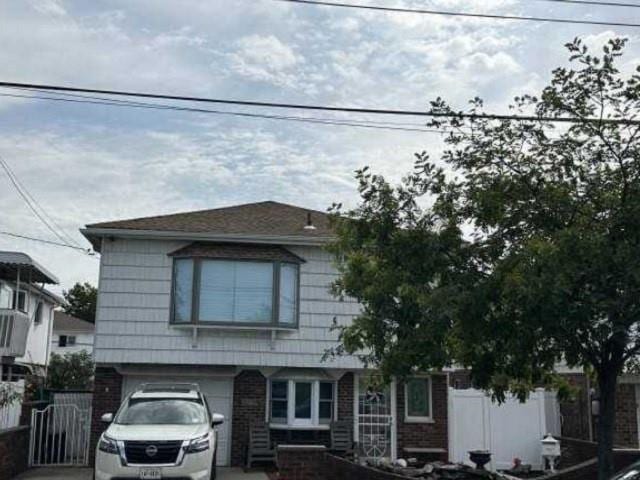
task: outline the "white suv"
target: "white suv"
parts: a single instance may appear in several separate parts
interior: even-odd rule
[[[195,480],[209,480],[215,478],[217,439],[216,427],[225,421],[222,415],[210,413],[207,402],[197,384],[145,384],[126,397],[116,415],[109,413],[103,415],[102,421],[110,424],[99,440],[96,453],[95,470],[95,480],[133,479],[158,480],[165,478],[177,478]]]

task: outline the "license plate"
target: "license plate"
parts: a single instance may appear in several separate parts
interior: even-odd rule
[[[141,468],[139,471],[139,479],[144,480],[161,480],[162,476],[162,472],[160,468]]]

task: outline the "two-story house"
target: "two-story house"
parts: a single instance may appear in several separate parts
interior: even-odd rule
[[[13,380],[22,377],[28,373],[44,376],[50,355],[50,342],[52,331],[54,309],[65,301],[43,287],[47,284],[58,284],[57,278],[45,268],[28,255],[22,252],[0,251],[0,374],[1,380]]]
[[[78,353],[83,351],[92,355],[94,338],[94,324],[85,320],[78,318],[68,314],[63,311],[54,311],[53,329],[51,343],[51,353],[55,353],[59,355],[64,355],[68,353]]]
[[[323,361],[326,350],[337,345],[337,332],[330,326],[350,322],[362,307],[352,299],[336,299],[328,290],[337,273],[332,256],[323,247],[333,237],[326,213],[270,201],[209,210],[92,224],[81,230],[101,256],[94,356],[97,363],[92,423],[94,446],[102,427],[99,420],[103,413],[115,411],[123,395],[142,382],[199,382],[213,409],[228,418],[220,432],[219,465],[242,465],[251,422],[267,422],[273,439],[279,443],[328,442],[331,421],[348,419],[354,425],[354,439],[364,447],[381,450],[389,458],[423,453],[447,457],[447,377],[442,374],[419,376],[403,384],[395,382],[381,392],[371,392],[368,374],[356,356],[343,356]]]

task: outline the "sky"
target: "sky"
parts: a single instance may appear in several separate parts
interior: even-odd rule
[[[635,68],[640,57],[640,29],[446,17],[297,5],[267,0],[163,0],[111,1],[19,0],[0,3],[0,80],[234,99],[394,109],[426,110],[430,101],[440,96],[457,108],[464,108],[468,100],[477,96],[485,99],[487,112],[505,113],[514,95],[540,93],[554,68],[568,63],[564,44],[578,35],[595,48],[617,35],[630,38],[623,65]],[[62,230],[85,248],[90,246],[78,230],[88,223],[270,200],[324,210],[336,201],[354,207],[358,201],[354,170],[366,165],[396,182],[412,168],[416,152],[427,151],[436,159],[443,146],[440,134],[381,130],[185,112],[136,109],[0,97],[0,154],[26,188]],[[346,0],[351,3],[485,13],[627,22],[640,19],[640,9],[568,4],[537,0]],[[57,293],[79,281],[97,284],[99,260],[78,251],[0,235],[0,249],[27,252],[61,279]],[[0,230],[56,241],[52,233],[36,218],[0,170]],[[219,107],[227,110],[275,113],[267,110]],[[397,122],[421,123],[421,119],[393,119]],[[304,115],[309,113],[289,111],[275,114]],[[337,114],[321,114],[325,117],[345,119]]]

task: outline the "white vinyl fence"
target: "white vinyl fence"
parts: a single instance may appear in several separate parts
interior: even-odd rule
[[[22,405],[22,401],[18,399],[10,405],[0,408],[0,430],[16,427],[19,425]],[[20,394],[24,394],[24,386],[25,384],[24,379],[16,382],[1,382],[4,384],[12,385]]]
[[[469,460],[468,452],[472,450],[489,450],[492,454],[491,470],[507,469],[512,466],[514,457],[520,458],[524,464],[531,464],[533,468],[540,471],[543,467],[540,441],[548,432],[555,436],[560,435],[560,412],[555,393],[539,389],[532,393],[525,404],[514,398],[510,398],[502,405],[492,402],[491,398],[481,391],[472,389],[466,390],[449,389],[449,405],[450,459],[455,462],[461,462],[473,465]]]

